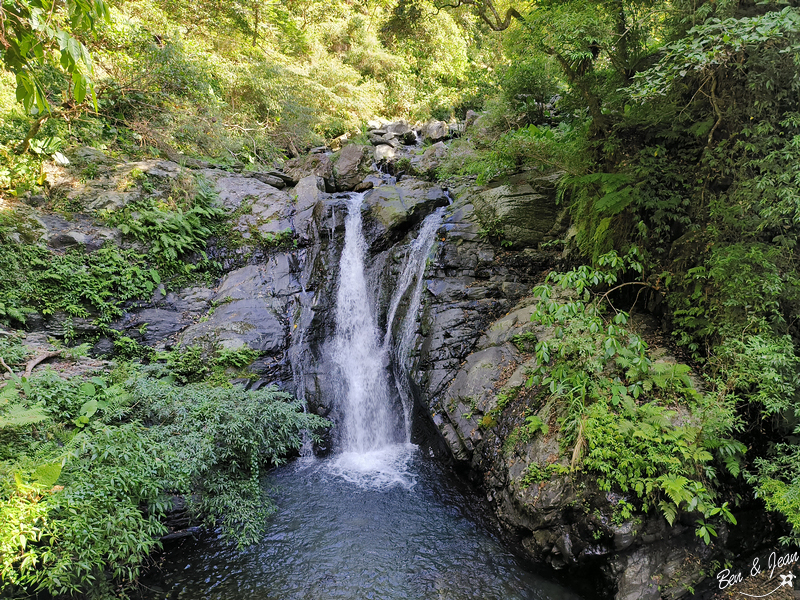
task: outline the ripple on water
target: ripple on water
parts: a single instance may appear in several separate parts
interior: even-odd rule
[[[159,591],[144,595],[148,598],[227,600],[364,600],[575,600],[577,595],[530,572],[483,524],[475,508],[481,503],[473,494],[456,483],[446,469],[408,443],[360,456],[343,454],[325,460],[303,459],[276,471],[268,484],[275,486],[278,509],[262,541],[242,552],[215,539],[185,542],[168,554],[162,572],[144,584]]]

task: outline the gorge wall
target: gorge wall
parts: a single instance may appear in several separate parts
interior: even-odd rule
[[[349,190],[364,191],[362,210],[367,251],[367,291],[378,310],[378,327],[391,330],[394,340],[406,338],[409,357],[394,354],[394,365],[386,364],[399,391],[413,398],[413,441],[426,441],[483,488],[500,521],[516,535],[531,558],[567,572],[592,573],[592,588],[619,600],[685,596],[728,538],[728,530],[720,530],[716,548],[697,540],[691,520],[669,527],[662,517],[652,514],[621,518],[617,506],[624,496],[598,490],[590,475],[575,473],[527,484],[524,476],[529,464],[559,461],[559,435],[541,435],[520,443],[508,444],[513,431],[526,419],[525,370],[536,363],[527,341],[553,334],[529,322],[534,302],[529,294],[546,272],[567,262],[560,253],[538,249],[538,244],[567,236],[568,219],[555,201],[555,179],[533,171],[520,174],[501,184],[481,187],[469,180],[454,182],[450,190],[424,179],[444,150],[441,140],[452,132],[432,127],[417,133],[402,123],[369,133],[373,146],[346,145],[337,155],[321,152],[293,160],[280,171],[235,174],[198,162],[192,172],[212,183],[241,243],[235,246],[211,239],[208,253],[226,272],[214,287],[200,285],[167,291],[162,285],[149,302],[132,303],[114,328],[143,344],[158,348],[195,345],[234,349],[247,346],[263,353],[251,368],[258,378],[240,382],[251,389],[274,384],[303,398],[311,410],[342,424],[341,406],[329,405],[332,359],[328,341],[334,337],[336,299]],[[120,230],[99,226],[88,215],[102,208],[120,208],[140,192],[119,192],[116,183],[135,168],[153,181],[177,179],[189,170],[171,161],[116,162],[97,152],[84,157],[98,165],[102,176],[72,192],[86,209],[71,220],[29,209],[30,226],[55,252],[80,245],[91,251],[106,241],[123,244]],[[391,303],[425,217],[441,209],[433,240],[425,255],[424,284],[415,286],[410,278],[397,303]],[[30,320],[32,335],[63,336],[67,326],[79,337],[96,334],[91,318],[71,319],[59,313]],[[114,340],[102,337],[92,349],[97,356],[112,353]],[[413,145],[420,136],[436,142],[422,153]],[[389,176],[405,157],[407,175]],[[337,444],[333,438],[316,449],[324,454]],[[418,315],[413,297],[418,287],[422,304]],[[502,420],[492,417],[503,397]],[[750,528],[756,532],[763,525],[754,517]],[[53,171],[54,185],[67,175]]]

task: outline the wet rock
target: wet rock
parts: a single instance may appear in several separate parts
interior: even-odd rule
[[[309,176],[300,181],[291,193],[295,202],[295,211],[292,217],[292,226],[299,242],[304,245],[311,244],[317,236],[319,230],[324,209],[324,200],[329,196],[324,192],[325,184],[321,177]]]
[[[183,345],[201,344],[205,351],[210,351],[219,345],[224,348],[237,349],[245,346],[268,353],[276,353],[286,346],[287,325],[283,317],[286,302],[278,297],[298,293],[300,286],[293,276],[293,266],[288,255],[273,256],[266,265],[252,265],[232,271],[223,279],[212,300],[220,305],[210,312],[200,322],[192,325],[182,334],[180,340]]]
[[[513,347],[507,345],[500,347],[493,347],[471,354],[458,372],[444,396],[442,403],[458,440],[457,446],[451,448],[455,454],[463,455],[464,448],[471,454],[475,447],[483,438],[481,431],[481,418],[496,406],[496,383],[501,377],[503,370],[513,363],[517,354]],[[447,441],[452,444],[452,440],[446,437]]]
[[[391,133],[386,133],[382,138],[382,144],[387,145],[394,149],[400,148],[403,144],[398,140],[396,135]]]
[[[62,250],[73,247],[86,245],[88,238],[86,235],[78,231],[69,231],[62,233],[57,233],[49,238],[48,245],[55,250]]]
[[[472,199],[477,217],[485,229],[501,232],[503,240],[510,242],[516,247],[533,247],[550,238],[563,210],[556,202],[556,183],[562,174],[558,173],[545,177],[531,177],[526,174],[513,179],[509,183],[485,190],[475,195]]]
[[[291,186],[296,185],[297,181],[293,178],[287,174],[282,171],[278,170],[271,170],[266,172],[265,171],[265,175],[278,178],[284,181],[287,186]]]
[[[159,289],[154,293],[153,302],[158,308],[163,308],[181,313],[185,316],[189,316],[199,314],[206,311],[216,293],[212,290],[201,286],[182,289],[176,292],[171,292],[165,295],[163,292],[163,286],[159,286]]]
[[[641,548],[626,557],[625,566],[619,579],[617,593],[614,600],[657,600],[662,597],[657,580],[652,577],[653,572],[652,557],[647,549]]]
[[[270,353],[274,353],[284,347],[285,326],[276,315],[278,307],[261,297],[235,300],[220,306],[208,320],[191,326],[184,332],[180,339],[182,346],[199,345],[208,353],[217,347],[234,350],[246,347]]]
[[[83,215],[76,215],[70,222],[58,215],[50,214],[33,214],[33,222],[41,227],[39,234],[41,238],[51,249],[61,251],[77,247],[82,247],[90,252],[98,249],[106,242],[121,243],[121,232],[115,228],[99,226],[90,218]]]
[[[254,172],[249,174],[249,177],[256,179],[266,184],[279,189],[283,189],[287,185],[285,180],[282,178],[271,174],[267,172]]]
[[[142,343],[151,346],[165,346],[173,341],[173,335],[185,328],[190,323],[178,311],[156,308],[142,310],[127,317],[123,322],[123,327],[127,330],[136,330],[140,336],[133,335],[132,337],[140,337]]]
[[[180,175],[182,168],[179,164],[171,161],[160,161],[154,165],[150,165],[143,171],[149,176],[164,179],[175,179]]]
[[[444,143],[440,141],[435,143],[424,151],[422,155],[414,155],[411,159],[412,166],[415,172],[422,176],[427,177],[433,176],[441,161],[447,155],[447,148]]]
[[[215,179],[214,185],[218,194],[218,201],[225,209],[231,212],[237,209],[247,200],[254,205],[258,204],[262,205],[261,211],[267,210],[271,204],[284,204],[289,202],[289,197],[285,192],[254,178],[233,176],[226,173],[222,176]]]
[[[413,145],[417,143],[417,135],[413,130],[409,130],[398,136],[401,142],[405,145]]]
[[[300,211],[304,210],[326,196],[324,180],[321,177],[312,175],[301,179],[291,193]]]
[[[424,124],[421,130],[421,135],[425,141],[436,142],[446,139],[450,136],[450,132],[447,122],[432,120]]]
[[[360,183],[354,188],[353,192],[364,192],[369,190],[374,187],[374,181],[370,180],[365,180]]]
[[[411,128],[406,121],[402,120],[396,122],[388,124],[383,128],[387,133],[393,133],[391,134],[401,135],[411,131]]]
[[[110,162],[110,159],[101,150],[87,146],[83,146],[71,151],[69,156],[73,159],[73,162],[77,162],[101,164]]]
[[[410,226],[419,221],[437,207],[448,205],[448,199],[442,188],[436,185],[413,178],[405,178],[395,185],[384,185],[376,188],[365,197],[365,202],[373,227],[369,235],[372,240],[384,236],[393,229],[403,226]]]
[[[34,313],[27,315],[26,324],[26,328],[29,332],[36,333],[43,332],[48,337],[63,338],[69,336],[75,338],[80,338],[86,336],[98,334],[99,328],[95,323],[94,317],[73,317],[62,311],[58,311],[46,316],[39,313]],[[29,333],[29,338],[33,339]]]
[[[32,195],[28,195],[23,198],[23,202],[29,206],[37,208],[42,206],[47,203],[47,198],[40,194],[36,194]]]
[[[538,327],[531,322],[530,318],[539,302],[535,299],[529,297],[522,300],[519,305],[506,315],[491,324],[483,333],[477,343],[477,348],[482,349],[503,344],[511,341],[516,336],[528,332],[535,335],[534,330],[538,330],[537,340],[545,339],[546,335],[542,327]]]
[[[107,337],[103,337],[98,340],[93,346],[91,350],[91,355],[96,357],[100,357],[109,356],[113,354],[114,350],[114,344],[112,340]]]
[[[465,117],[464,126],[465,131],[472,127],[480,117],[478,113],[472,110],[468,110]]]
[[[88,209],[96,211],[103,210],[113,211],[123,208],[128,204],[137,200],[141,197],[139,191],[121,192],[112,190],[110,191],[101,191],[94,199],[90,200],[85,204]]]
[[[397,153],[395,149],[388,145],[380,145],[375,148],[374,152],[374,156],[375,162],[386,162],[390,161],[395,158]]]
[[[214,184],[218,192],[219,201],[225,209],[231,212],[249,205],[249,210],[244,210],[232,225],[233,231],[240,233],[245,240],[250,239],[255,231],[261,235],[273,235],[294,229],[292,218],[296,211],[296,207],[292,197],[285,190],[280,190],[257,179],[226,175],[217,178]]]

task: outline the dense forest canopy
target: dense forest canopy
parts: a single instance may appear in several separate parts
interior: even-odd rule
[[[9,200],[48,192],[42,165],[69,147],[91,144],[121,158],[182,154],[203,157],[225,168],[266,168],[336,138],[360,139],[369,119],[463,119],[469,110],[481,112],[480,126],[452,144],[438,177],[473,176],[486,183],[526,169],[559,174],[560,198],[570,209],[575,235],[564,242],[582,262],[614,278],[570,279],[566,284],[601,295],[616,283],[615,303],[635,307],[643,287],[687,358],[704,377],[705,416],[714,428],[713,440],[691,439],[692,451],[709,453],[696,472],[673,477],[669,488],[647,490],[667,515],[716,503],[697,533],[708,541],[713,517],[725,516],[723,501],[756,497],[788,521],[786,543],[800,540],[800,363],[798,359],[800,292],[797,245],[800,228],[800,8],[796,1],[547,0],[512,3],[489,0],[364,0],[202,1],[2,0],[0,11],[0,192]],[[22,327],[27,307],[17,290],[0,283],[0,322]],[[57,591],[79,589],[86,573],[67,574],[63,586],[32,570],[16,583]],[[4,546],[3,578],[18,567],[19,536]],[[126,376],[102,382],[104,402],[118,401]],[[15,519],[33,492],[9,489],[1,496],[17,501]],[[161,415],[164,436],[173,422],[157,398],[145,409]],[[134,393],[153,396],[156,384],[144,383]],[[588,407],[575,420],[581,432],[590,415]],[[210,203],[198,204],[207,219],[215,218]],[[8,265],[27,263],[4,249]],[[0,414],[0,430],[26,422],[6,420]],[[147,548],[135,548],[128,559],[135,564]],[[164,272],[173,276],[181,269],[172,262]],[[13,455],[4,441],[3,460]],[[0,226],[12,219],[0,212]]]

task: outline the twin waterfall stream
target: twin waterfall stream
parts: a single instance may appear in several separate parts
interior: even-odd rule
[[[428,256],[434,244],[436,231],[441,224],[444,213],[443,207],[426,218],[417,237],[410,246],[408,256],[391,300],[382,341],[371,304],[364,263],[367,247],[362,230],[361,206],[364,195],[355,193],[349,197],[336,306],[336,334],[330,348],[337,373],[333,373],[344,421],[340,438],[341,450],[333,462],[340,476],[372,485],[399,483],[409,484],[411,480],[404,467],[416,448],[411,443],[411,417],[413,400],[407,385],[407,361],[416,328],[416,321],[424,280],[423,276]],[[392,331],[400,304],[405,299],[408,303],[397,343],[393,344]],[[393,382],[387,376],[391,367],[393,372]]]
[[[242,551],[223,543],[212,533],[195,540],[184,540],[167,552],[163,567],[142,584],[145,598],[229,600],[259,599],[270,600],[468,600],[573,599],[573,593],[534,574],[530,567],[505,548],[491,523],[490,511],[473,491],[453,477],[448,468],[411,443],[412,396],[408,383],[410,350],[415,339],[427,260],[435,248],[436,234],[446,214],[443,207],[426,217],[415,240],[411,243],[387,310],[385,330],[379,329],[373,282],[368,281],[366,265],[367,246],[362,229],[362,194],[349,194],[336,300],[335,334],[326,344],[331,366],[329,375],[340,420],[333,454],[327,458],[304,457],[273,472],[265,481],[278,507],[263,541]]]

